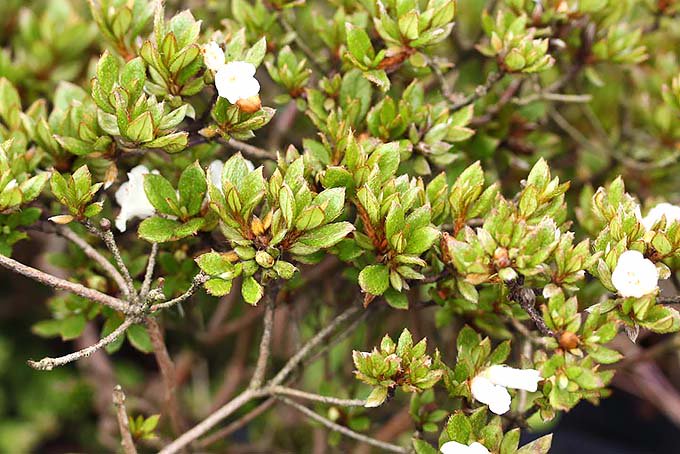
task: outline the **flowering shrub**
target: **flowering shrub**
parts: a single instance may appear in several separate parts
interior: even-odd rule
[[[1,4],[0,101],[0,266],[54,289],[47,301],[48,314],[31,328],[37,336],[75,340],[75,352],[28,361],[33,377],[66,369],[73,380],[91,379],[101,428],[85,449],[159,449],[164,453],[227,450],[232,433],[248,425],[249,440],[265,450],[311,451],[312,436],[285,439],[286,419],[275,415],[286,406],[329,431],[322,446],[361,443],[392,453],[548,453],[551,434],[520,444],[520,427],[538,428],[585,400],[594,403],[609,396],[617,365],[635,355],[637,336],[680,332],[677,273],[680,266],[680,210],[677,186],[680,88],[671,18],[679,13],[677,1],[547,0],[460,1],[450,0],[268,0],[212,2],[138,0],[8,1]],[[405,414],[409,423],[397,433],[375,435],[388,416]],[[49,268],[25,255],[47,237]],[[100,365],[77,373],[67,365],[93,355]],[[34,448],[50,430],[31,426],[34,435],[21,449]],[[159,375],[143,359],[154,357]]]

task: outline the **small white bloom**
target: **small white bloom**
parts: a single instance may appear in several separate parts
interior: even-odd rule
[[[472,442],[469,446],[464,444],[453,441],[450,441],[443,444],[440,449],[441,453],[446,454],[490,454],[490,451],[483,445],[477,442]]]
[[[656,223],[660,221],[662,217],[665,217],[667,226],[668,225],[676,221],[680,221],[680,206],[673,205],[668,203],[660,203],[653,207],[641,221],[644,226],[647,230],[651,230]]]
[[[658,286],[659,273],[654,263],[647,259],[638,251],[630,250],[624,252],[619,258],[616,266],[612,275],[612,283],[621,296],[639,298],[645,295],[655,292]]]
[[[240,100],[250,98],[259,94],[260,88],[260,84],[254,76],[256,72],[255,66],[250,63],[241,61],[234,61],[222,66],[217,72],[215,76],[215,83],[219,96],[227,99],[231,104],[235,104]]]
[[[538,387],[538,382],[542,379],[539,371],[532,369],[517,369],[503,365],[494,365],[484,370],[472,379],[471,386],[471,391],[473,396],[476,400],[489,406],[490,411],[496,414],[501,415],[510,410],[511,397],[506,388],[520,389],[535,393]]]
[[[144,175],[148,174],[149,170],[144,165],[139,165],[132,169],[128,174],[128,181],[122,184],[115,194],[116,202],[122,207],[115,221],[116,228],[123,233],[126,229],[126,222],[134,218],[138,218],[143,219],[152,216],[155,211],[148,199],[144,190]],[[156,170],[152,173],[158,173]]]
[[[207,68],[211,70],[216,72],[225,66],[225,56],[224,52],[220,46],[215,41],[211,41],[211,42],[203,46],[202,49],[205,64]]]
[[[222,186],[221,182],[221,178],[223,171],[224,166],[224,162],[219,160],[213,160],[209,165],[207,170],[209,182],[221,190]]]

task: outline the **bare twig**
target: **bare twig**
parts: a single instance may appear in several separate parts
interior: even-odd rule
[[[140,297],[144,300],[149,292],[153,278],[154,271],[159,248],[157,243],[152,243],[152,247],[149,255],[146,269],[142,286],[140,292]]]
[[[116,385],[113,391],[113,402],[116,408],[117,419],[121,435],[121,444],[124,454],[136,454],[137,452],[130,430],[128,417],[125,406],[125,395],[120,385]]]
[[[509,289],[509,299],[519,304],[529,316],[541,333],[546,336],[554,337],[555,333],[548,327],[545,321],[535,307],[535,295],[533,290],[523,287],[520,280],[507,281],[506,283]]]
[[[485,82],[474,89],[474,92],[464,98],[461,101],[453,103],[450,107],[451,112],[455,112],[475,102],[488,94],[489,91],[493,88],[495,84],[502,80],[505,75],[504,71],[500,70],[498,71],[489,73]]]
[[[167,411],[171,422],[172,428],[176,434],[182,433],[183,425],[176,394],[176,380],[175,367],[167,349],[160,327],[156,321],[151,317],[147,317],[145,321],[150,339],[152,344],[157,365],[160,370],[165,392],[165,402]]]
[[[338,424],[320,415],[306,407],[295,402],[285,397],[278,397],[279,400],[302,413],[311,419],[321,424],[334,431],[346,436],[382,449],[390,452],[403,453],[409,453],[410,449],[389,443],[380,441],[365,435],[356,432],[344,426]]]
[[[268,360],[271,352],[271,341],[274,318],[277,289],[277,285],[272,285],[268,292],[263,323],[263,332],[260,344],[258,357],[255,369],[249,388],[254,389],[260,388],[264,382]]]
[[[209,276],[208,276],[201,272],[199,272],[193,279],[189,289],[181,295],[175,298],[162,303],[155,304],[150,307],[150,312],[155,312],[159,310],[171,307],[183,302],[188,299],[192,296],[198,291],[202,284],[209,280]]]
[[[159,454],[172,454],[178,452],[206,433],[221,421],[229,416],[251,400],[266,395],[266,392],[262,390],[248,389],[237,396],[232,400],[210,415],[198,424],[175,440],[159,452]]]
[[[196,443],[199,448],[204,448],[218,441],[227,437],[245,426],[273,406],[276,401],[273,397],[266,400],[240,418],[231,423],[225,427]]]
[[[101,220],[101,229],[90,223],[85,223],[86,228],[92,233],[102,239],[102,240],[112,254],[115,262],[126,283],[129,290],[129,295],[138,303],[138,296],[135,290],[133,280],[126,265],[125,264],[112,232],[111,231],[111,224],[109,220],[105,218]]]
[[[300,363],[304,360],[308,353],[322,342],[333,333],[333,331],[352,317],[357,313],[362,310],[361,306],[353,304],[329,323],[325,328],[320,331],[313,337],[294,355],[271,381],[269,385],[273,386],[280,385]]]
[[[119,336],[123,334],[135,321],[135,319],[131,317],[124,320],[122,324],[118,326],[115,330],[95,344],[91,346],[64,356],[56,358],[46,357],[38,361],[29,360],[28,363],[32,368],[39,370],[51,370],[55,367],[61,366],[85,357],[92,355],[93,353],[117,340]]]
[[[85,255],[96,263],[114,280],[126,299],[130,300],[130,291],[123,277],[117,269],[98,251],[93,247],[84,239],[78,235],[69,228],[65,226],[58,226],[55,231],[60,235],[77,245],[85,254]]]
[[[366,400],[356,399],[343,399],[330,396],[325,396],[307,392],[283,386],[273,386],[267,389],[274,395],[297,397],[303,399],[322,403],[332,405],[351,407],[362,407],[366,405]]]
[[[232,138],[231,138],[225,143],[235,149],[250,157],[261,160],[276,160],[276,154],[266,150],[249,144]]]
[[[127,302],[82,285],[65,280],[26,265],[8,257],[0,255],[0,266],[23,275],[43,284],[56,289],[66,291],[107,306],[115,310],[125,313],[129,313],[131,309]]]

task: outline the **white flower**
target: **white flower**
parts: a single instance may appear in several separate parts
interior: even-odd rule
[[[215,41],[211,41],[211,42],[203,46],[202,49],[205,64],[207,68],[211,70],[216,72],[225,66],[225,56],[224,52],[220,46]]]
[[[638,251],[630,250],[624,252],[619,258],[616,266],[612,275],[612,283],[621,296],[639,298],[645,295],[655,292],[658,286],[659,273],[654,263],[647,259]]]
[[[122,207],[115,221],[115,224],[118,230],[122,232],[126,231],[126,222],[134,218],[138,218],[143,219],[152,216],[155,211],[148,199],[144,190],[144,175],[148,174],[149,170],[144,165],[139,165],[132,169],[128,174],[128,181],[122,184],[115,194],[116,202]],[[158,173],[156,170],[152,173]]]
[[[493,365],[483,371],[472,379],[471,386],[472,395],[476,400],[489,406],[490,411],[496,414],[501,415],[510,410],[511,397],[506,388],[520,389],[535,393],[538,387],[538,383],[541,379],[540,372],[533,369],[517,369],[503,365]]]
[[[665,217],[667,226],[675,221],[680,221],[680,206],[673,205],[668,203],[660,203],[653,207],[641,221],[644,226],[647,230],[651,230],[656,223],[660,221],[662,217]]]
[[[472,442],[469,446],[464,444],[453,441],[450,441],[443,444],[440,449],[441,453],[446,454],[490,454],[490,451],[483,445],[477,442]]]
[[[235,104],[240,100],[244,100],[258,95],[260,90],[260,84],[254,77],[256,70],[255,66],[250,63],[241,61],[234,61],[222,66],[215,75],[215,83],[219,96],[227,99],[231,104]]]
[[[213,160],[209,165],[207,170],[209,182],[216,187],[221,190],[222,186],[221,182],[221,178],[223,171],[224,166],[224,162],[219,160]]]

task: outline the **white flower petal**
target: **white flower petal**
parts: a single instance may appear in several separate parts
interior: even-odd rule
[[[535,393],[538,387],[538,382],[542,379],[539,371],[534,369],[518,369],[503,365],[493,365],[484,371],[484,376],[488,378],[493,384],[502,386],[507,388],[520,389]]]
[[[440,449],[441,453],[446,454],[490,454],[490,451],[483,445],[477,442],[474,442],[468,446],[464,444],[453,441],[450,441],[443,444]]]
[[[214,40],[202,47],[203,52],[204,62],[207,68],[213,71],[217,71],[225,66],[225,55],[222,49]]]
[[[619,258],[616,266],[612,275],[612,282],[617,291],[621,296],[638,298],[657,291],[658,285],[659,273],[654,263],[647,259],[638,251],[630,250],[623,253]]]
[[[651,230],[656,223],[660,221],[662,217],[665,217],[667,225],[676,221],[680,221],[680,206],[673,205],[668,203],[660,203],[653,207],[646,216],[642,219],[642,223],[647,230]]]
[[[490,454],[490,452],[485,446],[480,443],[476,442],[473,442],[469,447],[469,454]]]
[[[471,392],[474,398],[478,401],[489,406],[490,411],[496,414],[501,415],[509,411],[511,402],[511,397],[505,387],[493,384],[488,378],[480,374],[474,378],[471,383]]]
[[[208,177],[210,182],[215,186],[221,190],[222,185],[221,182],[221,177],[223,170],[224,166],[224,162],[218,160],[214,160],[209,164],[208,169]]]
[[[151,216],[156,212],[148,200],[144,188],[144,175],[148,174],[149,170],[144,165],[139,165],[131,170],[128,174],[128,181],[122,184],[116,192],[115,197],[116,202],[122,207],[115,221],[116,228],[123,233],[126,229],[126,222],[134,218],[138,218],[143,219]]]
[[[256,69],[254,65],[246,62],[235,61],[228,63],[218,70],[215,76],[215,83],[219,96],[225,98],[233,105],[240,100],[248,98],[259,94],[260,86],[258,81],[254,77]]]

